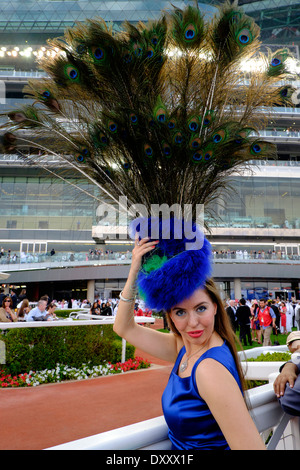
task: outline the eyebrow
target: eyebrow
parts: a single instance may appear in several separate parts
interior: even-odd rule
[[[210,302],[204,301],[202,302],[201,302],[195,306],[194,307],[195,309],[199,307],[200,306],[205,305],[203,304],[207,304]],[[171,311],[180,310],[185,310],[185,308],[183,307],[175,307],[171,309]]]

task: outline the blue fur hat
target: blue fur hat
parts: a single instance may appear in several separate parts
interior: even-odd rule
[[[138,218],[133,221],[130,228],[132,239],[138,234],[140,239],[148,237],[152,240],[160,240],[155,249],[144,258],[137,280],[137,287],[140,295],[148,308],[156,310],[168,310],[173,306],[192,295],[195,290],[204,285],[205,281],[211,276],[212,268],[211,247],[203,233],[195,224],[190,221],[175,219],[163,220],[151,217],[152,218]]]

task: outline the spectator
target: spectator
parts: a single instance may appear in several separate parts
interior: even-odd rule
[[[252,318],[251,319],[252,340],[252,341],[256,341],[260,344],[262,344],[261,337],[261,331],[260,324],[258,318],[258,312],[259,308],[256,299],[253,299],[251,305],[250,309]]]
[[[27,322],[34,321],[46,321],[48,317],[46,310],[47,305],[47,301],[43,299],[39,300],[37,306],[30,311],[27,317]]]
[[[271,341],[270,336],[271,338],[272,327],[275,328],[276,326],[275,322],[276,318],[275,314],[271,308],[271,307],[267,306],[266,301],[265,299],[260,299],[259,304],[258,317],[263,334],[264,338],[263,342],[263,346],[268,346],[272,344]]]
[[[294,310],[292,302],[287,301],[286,304],[286,328],[287,334],[291,332],[292,330],[293,322]]]
[[[44,300],[48,303],[46,304],[49,305],[51,301],[50,297],[46,294],[44,295],[40,298],[40,300]]]
[[[18,297],[18,299],[19,305],[18,303],[17,308],[20,308],[22,302],[26,297],[27,299],[26,289],[22,289]]]
[[[293,416],[300,416],[300,378],[299,374],[300,370],[300,331],[293,331],[287,338],[287,344],[289,349],[292,354],[292,360],[288,362],[281,367],[279,376],[275,380],[273,385],[275,393],[281,406],[285,412]]]
[[[119,302],[116,302],[116,304],[113,311],[113,315],[116,316],[119,304]]]
[[[12,308],[12,299],[8,296],[6,296],[3,301],[2,303],[2,307],[0,309],[0,322],[15,322],[17,321],[17,317],[14,312]]]
[[[17,308],[18,302],[18,298],[14,290],[12,290],[11,289],[10,294],[12,301],[12,308],[15,309]]]
[[[271,307],[275,314],[276,318],[275,323],[275,327],[273,330],[274,335],[278,337],[278,334],[280,330],[280,314],[278,306],[277,306],[275,301],[274,298],[271,302]],[[277,344],[279,344],[277,340],[276,343]]]
[[[135,307],[134,312],[136,316],[144,316],[144,313],[142,309],[138,303]]]
[[[27,298],[25,298],[21,303],[19,309],[18,307],[17,316],[18,321],[22,322],[23,321],[27,321],[27,316],[31,309]]]
[[[300,330],[300,301],[298,301],[295,307],[295,321],[297,329],[298,330]]]
[[[112,313],[112,309],[110,305],[110,302],[106,302],[106,304],[103,304],[102,305],[101,315],[108,316],[112,316],[113,312]],[[104,305],[104,307],[102,306]]]
[[[58,320],[58,319],[55,313],[54,313],[57,307],[55,303],[51,302],[46,308],[47,314],[47,321],[49,321]]]
[[[246,346],[248,345],[247,341],[248,339],[249,345],[252,345],[252,340],[250,328],[250,322],[251,312],[249,306],[246,305],[246,300],[242,297],[239,302],[239,305],[236,311],[236,315],[237,321],[240,327],[240,332],[239,337],[241,342]]]
[[[102,302],[100,309],[101,315],[105,315],[105,313],[102,313],[105,311],[106,307],[106,303],[104,302]]]
[[[281,333],[286,334],[287,334],[286,323],[286,312],[287,310],[285,302],[281,302],[280,308],[281,324]]]
[[[97,301],[94,301],[90,310],[90,315],[100,315],[100,308]]]
[[[1,288],[0,291],[0,306],[2,306],[3,300],[7,297],[4,291],[4,288]]]
[[[231,300],[229,301],[229,305],[226,309],[226,311],[230,319],[233,330],[234,330],[235,333],[237,329],[236,309],[236,304],[235,300]]]

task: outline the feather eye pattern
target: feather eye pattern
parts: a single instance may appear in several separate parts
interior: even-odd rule
[[[36,100],[36,102],[48,108],[51,112],[58,113],[60,110],[60,104],[56,98],[57,92],[56,88],[54,86],[53,82],[46,80],[30,80],[28,84],[24,87],[23,91],[26,99],[31,99]]]
[[[172,36],[175,44],[179,49],[184,50],[196,49],[199,48],[204,38],[205,25],[204,23],[203,16],[199,9],[189,6],[184,10],[176,9],[170,16]]]
[[[228,182],[234,172],[253,160],[276,157],[276,148],[259,137],[259,131],[265,124],[265,116],[260,109],[270,109],[274,106],[292,105],[291,100],[294,89],[290,84],[283,85],[284,79],[292,77],[287,67],[287,59],[292,55],[285,49],[266,54],[260,51],[259,28],[237,3],[225,0],[215,17],[206,21],[200,7],[172,8],[163,12],[158,20],[135,24],[125,21],[122,28],[117,28],[100,18],[88,19],[67,30],[62,38],[49,40],[49,47],[53,53],[40,59],[39,65],[49,76],[41,81],[31,80],[24,91],[33,104],[6,111],[7,122],[2,127],[1,145],[9,151],[25,146],[35,153],[25,158],[27,162],[39,164],[38,154],[56,156],[63,164],[92,182],[114,202],[124,195],[133,203],[142,204],[150,210],[152,204],[180,204],[203,204],[208,207],[220,189],[228,186]],[[240,64],[255,57],[262,58],[266,66],[260,70],[244,71]]]
[[[259,36],[260,30],[252,18],[242,13],[241,9],[237,6],[237,2],[231,3],[226,1],[221,9],[221,13],[216,21],[211,28],[211,37],[214,54],[218,56],[225,66],[230,64],[241,57],[246,53],[248,55],[254,52],[259,47]]]
[[[287,73],[286,62],[287,59],[291,56],[288,50],[289,49],[281,49],[274,52],[276,53],[270,54],[269,61],[269,66],[267,71],[267,75],[271,77],[283,75]]]

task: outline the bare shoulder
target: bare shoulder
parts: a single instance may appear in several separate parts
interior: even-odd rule
[[[201,396],[205,399],[205,395],[211,395],[212,393],[215,395],[224,395],[224,393],[232,393],[235,389],[235,391],[239,391],[239,387],[235,379],[229,370],[222,364],[216,360],[212,358],[206,358],[201,362],[197,368],[196,373],[196,380],[199,392]]]
[[[232,450],[261,450],[266,448],[252,419],[247,408],[243,395],[237,382],[229,370],[215,359],[207,358],[202,361],[197,368],[196,375],[196,380],[199,394],[203,398],[223,433],[229,445]]]

